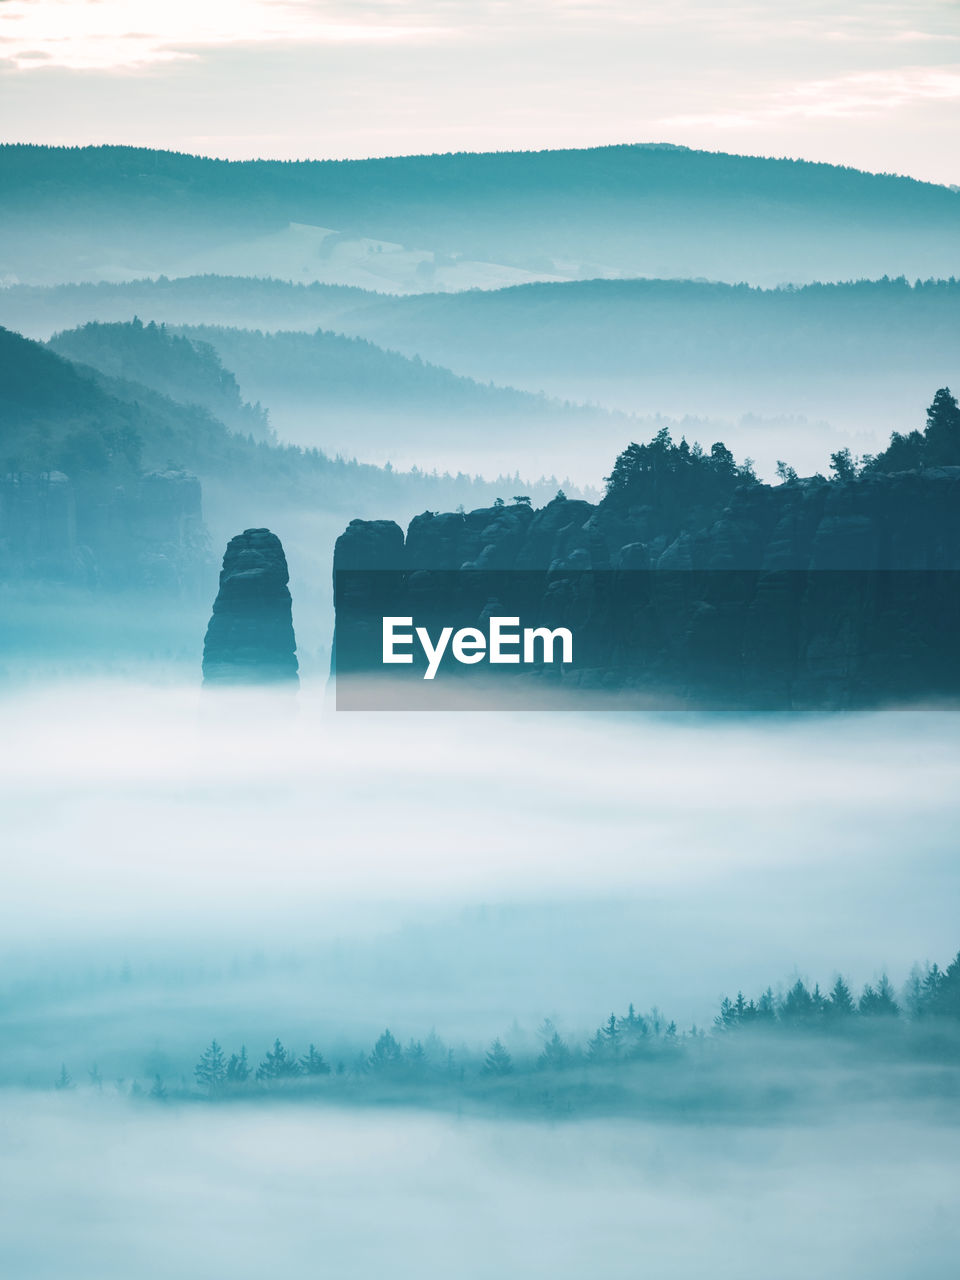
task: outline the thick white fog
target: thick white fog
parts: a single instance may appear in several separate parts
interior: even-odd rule
[[[705,718],[693,714],[337,714],[321,694],[280,699],[205,697],[196,689],[92,682],[5,692],[0,805],[4,814],[5,875],[0,915],[7,982],[68,980],[71,1034],[103,1035],[105,1049],[183,1048],[231,1032],[238,1037],[375,1035],[386,1023],[406,1035],[440,1034],[483,1040],[517,1021],[531,1029],[547,1014],[572,1031],[588,1030],[612,1008],[658,1005],[683,1024],[709,1022],[721,994],[752,993],[800,975],[827,986],[838,971],[858,985],[886,970],[900,982],[915,961],[948,960],[957,950],[955,835],[960,814],[960,744],[951,712],[910,712],[832,717]],[[124,969],[137,979],[127,990],[89,993],[105,1005],[89,1018],[80,977]]]
[[[266,1267],[363,1280],[372,1277],[583,1277],[766,1280],[895,1280],[952,1275],[960,1233],[954,1209],[955,1133],[918,1105],[894,1122],[869,1110],[851,1120],[762,1128],[608,1121],[552,1126],[378,1111],[366,1114],[319,1110],[136,1108],[104,1098],[27,1097],[0,1093],[0,1178],[5,1188],[0,1262],[9,1276],[80,1280],[207,1280],[212,1274],[260,1280]]]
[[[951,1276],[960,1236],[955,1218],[956,1126],[947,1046],[919,1059],[894,1030],[860,1042],[685,1039],[683,1055],[556,1076],[529,1073],[491,1084],[475,1067],[494,1035],[528,1063],[544,1017],[580,1046],[612,1010],[658,1006],[682,1027],[710,1025],[721,995],[783,988],[800,975],[827,988],[839,971],[856,988],[887,970],[899,984],[915,962],[955,955],[960,744],[953,713],[731,718],[660,714],[337,714],[323,695],[207,697],[194,687],[90,681],[9,688],[2,695],[3,894],[0,898],[0,1271],[32,1280],[204,1280],[213,1273],[259,1280],[267,1266],[345,1276],[631,1276],[875,1280]],[[216,1101],[197,1089],[192,1068],[212,1038],[256,1064],[277,1035],[298,1052],[317,1043],[335,1072],[298,1093],[253,1088]],[[361,1064],[386,1025],[403,1041],[441,1036],[446,1074],[404,1092]]]

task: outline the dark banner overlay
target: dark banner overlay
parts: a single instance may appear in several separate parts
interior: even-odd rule
[[[337,710],[418,709],[617,709],[621,708],[751,710],[833,709],[960,704],[960,574],[956,571],[760,570],[495,571],[339,570],[335,575],[336,630],[334,656]]]

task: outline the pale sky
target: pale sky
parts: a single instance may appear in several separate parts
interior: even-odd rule
[[[766,4],[632,0],[0,0],[0,140],[72,144],[106,142],[164,147],[226,157],[338,157],[665,141],[713,150],[808,158],[960,185],[960,0],[766,0]]]

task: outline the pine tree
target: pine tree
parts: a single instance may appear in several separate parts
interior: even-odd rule
[[[810,1021],[815,1015],[817,1011],[815,1002],[811,994],[806,988],[802,980],[798,979],[788,992],[783,1002],[781,1017],[783,1021],[793,1024]]]
[[[62,1091],[72,1089],[73,1085],[72,1077],[70,1075],[65,1064],[61,1064],[60,1072],[55,1082],[55,1089]]]
[[[399,1043],[389,1030],[385,1030],[378,1039],[368,1060],[370,1068],[375,1071],[389,1070],[398,1067],[402,1062],[402,1050]]]
[[[776,1022],[776,1004],[772,989],[768,987],[766,991],[762,994],[757,1004],[757,1022],[763,1024],[770,1024]]]
[[[639,1052],[640,1048],[649,1035],[650,1028],[646,1019],[637,1013],[631,1001],[626,1016],[618,1019],[617,1026],[620,1036],[621,1045],[634,1052]]]
[[[194,1073],[197,1083],[211,1095],[217,1093],[222,1089],[226,1076],[226,1064],[223,1051],[215,1039],[205,1051],[194,1069]]]
[[[502,1077],[512,1073],[513,1067],[511,1056],[498,1037],[492,1044],[486,1056],[482,1074],[493,1076]]]
[[[156,1101],[166,1101],[168,1095],[161,1078],[158,1073],[154,1079],[154,1081],[149,1093],[150,1098]]]
[[[719,1012],[714,1019],[714,1026],[719,1031],[733,1030],[738,1024],[735,1005],[728,997],[723,997]]]
[[[587,1042],[587,1052],[588,1056],[591,1061],[604,1061],[607,1057],[607,1042],[603,1033],[603,1028],[600,1028],[591,1039]]]
[[[892,987],[886,974],[883,974],[876,989],[867,984],[859,1001],[859,1012],[866,1016],[898,1016],[900,1011],[894,996]]]
[[[615,1014],[611,1013],[610,1017],[601,1029],[603,1037],[610,1055],[615,1057],[619,1055],[621,1044],[621,1036],[619,1024]]]
[[[330,1074],[330,1067],[322,1055],[311,1043],[305,1056],[301,1056],[300,1063],[303,1073],[309,1076],[318,1076]]]
[[[420,1075],[426,1070],[427,1058],[423,1043],[419,1040],[415,1041],[411,1038],[404,1052],[404,1061],[415,1075]]]
[[[232,1054],[226,1069],[226,1082],[232,1085],[240,1085],[246,1083],[250,1076],[250,1071],[245,1044],[243,1045],[239,1054]]]
[[[301,1074],[300,1065],[296,1057],[288,1052],[277,1037],[274,1042],[273,1048],[259,1064],[256,1074],[257,1081],[272,1081],[297,1077]]]
[[[937,984],[932,1009],[937,1014],[954,1018],[960,1018],[960,951],[947,968],[941,975]]]
[[[927,423],[925,434],[924,463],[929,466],[957,465],[960,461],[960,404],[945,386],[937,391],[927,411]]]
[[[537,1060],[537,1068],[541,1070],[563,1070],[570,1066],[572,1061],[572,1054],[569,1047],[555,1029],[550,1039],[546,1043]]]
[[[830,455],[830,467],[834,474],[834,479],[841,483],[855,479],[858,472],[858,466],[849,448],[845,447],[835,452]]]
[[[855,1011],[854,1001],[849,988],[844,981],[842,977],[838,975],[825,1004],[824,1012],[830,1020],[839,1020],[847,1018],[853,1015]]]

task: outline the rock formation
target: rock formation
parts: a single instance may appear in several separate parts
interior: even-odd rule
[[[203,675],[204,685],[255,684],[298,685],[298,669],[287,564],[280,539],[267,529],[248,529],[230,540],[224,556],[218,592],[204,642]]]
[[[202,518],[201,487],[197,477],[182,469],[172,467],[146,472],[119,486],[95,476],[70,477],[59,471],[0,475],[0,580],[61,582],[117,590],[144,587],[189,594],[198,588],[210,563],[208,534]]]
[[[461,514],[425,514],[412,520],[405,540],[396,524],[353,522],[336,547],[338,671],[377,670],[377,613],[413,617],[429,626],[481,626],[494,597],[504,615],[520,615],[523,625],[572,626],[578,640],[574,669],[540,674],[578,687],[665,695],[688,704],[782,708],[856,706],[960,697],[960,466],[829,481],[818,478],[772,486],[743,484],[703,525],[675,510],[669,532],[653,509],[610,495],[597,505],[558,498],[537,512],[520,503]],[[500,668],[498,680],[518,673]]]

